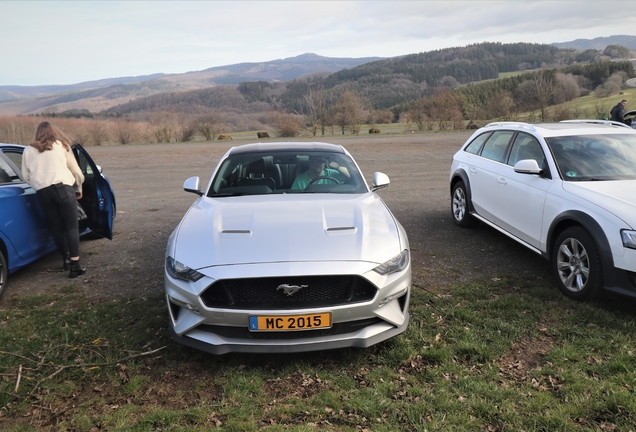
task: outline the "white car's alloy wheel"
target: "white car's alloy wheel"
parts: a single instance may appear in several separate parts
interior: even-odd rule
[[[583,245],[574,238],[569,238],[560,245],[557,260],[557,265],[559,269],[560,280],[567,289],[574,292],[579,292],[583,290],[589,278],[590,269],[589,268],[589,259],[586,251]]]
[[[599,252],[595,242],[587,231],[581,227],[572,227],[563,231],[557,239],[552,259],[560,289],[570,297],[580,299],[594,297],[601,291],[603,278]]]
[[[452,203],[451,208],[455,224],[461,227],[467,227],[475,224],[476,220],[470,215],[468,205],[468,196],[465,185],[461,180],[455,184],[452,193]]]

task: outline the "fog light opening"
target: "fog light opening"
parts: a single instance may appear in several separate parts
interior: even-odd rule
[[[169,298],[170,302],[180,307],[193,312],[198,313],[199,313],[199,311],[198,307],[192,304],[181,301],[169,296]]]
[[[407,289],[403,289],[403,290],[383,298],[380,302],[379,301],[378,307],[382,307],[387,304],[394,300],[399,298],[405,295],[407,291]]]

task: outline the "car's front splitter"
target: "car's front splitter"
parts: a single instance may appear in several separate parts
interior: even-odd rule
[[[252,340],[225,338],[215,334],[195,329],[182,336],[177,335],[171,324],[170,329],[173,340],[183,345],[216,355],[231,353],[295,353],[335,349],[352,347],[357,348],[366,348],[393,337],[405,331],[409,321],[409,314],[405,311],[405,319],[402,325],[396,327],[386,322],[382,322],[366,327],[354,332],[333,336],[328,336],[312,338],[261,340]]]

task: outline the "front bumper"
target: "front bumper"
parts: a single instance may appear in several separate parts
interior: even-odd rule
[[[410,265],[403,272],[382,276],[369,269],[374,267],[367,264],[345,263],[302,263],[291,266],[295,271],[290,271],[290,263],[249,266],[229,266],[214,269],[215,274],[208,273],[205,278],[194,283],[176,280],[165,274],[166,299],[170,316],[170,332],[175,342],[214,354],[223,354],[233,352],[257,353],[302,352],[351,347],[365,348],[395,336],[405,331],[409,322],[408,307],[410,298],[411,278]],[[250,278],[267,277],[283,274],[324,276],[359,275],[378,289],[374,297],[364,301],[302,308],[295,307],[274,309],[244,308],[237,309],[206,306],[205,292],[213,283],[224,280],[246,277],[249,273]],[[332,327],[327,329],[314,329],[294,332],[280,331],[249,331],[249,317],[256,315],[305,315],[329,312],[332,316]]]
[[[170,327],[171,336],[177,343],[206,352],[217,355],[234,352],[239,353],[295,353],[353,347],[358,348],[366,348],[395,336],[403,332],[407,329],[409,318],[408,312],[406,312],[404,322],[401,326],[397,327],[385,322],[380,322],[353,332],[334,336],[327,336],[312,338],[286,339],[279,340],[273,339],[262,340],[254,339],[238,339],[221,336],[217,334],[195,329],[182,336],[176,334],[172,325]]]

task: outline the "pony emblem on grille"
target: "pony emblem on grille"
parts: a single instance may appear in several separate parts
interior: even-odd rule
[[[300,289],[308,287],[308,285],[299,285],[301,286],[295,285],[282,284],[277,287],[277,291],[282,289],[287,296],[291,296],[300,290]]]

